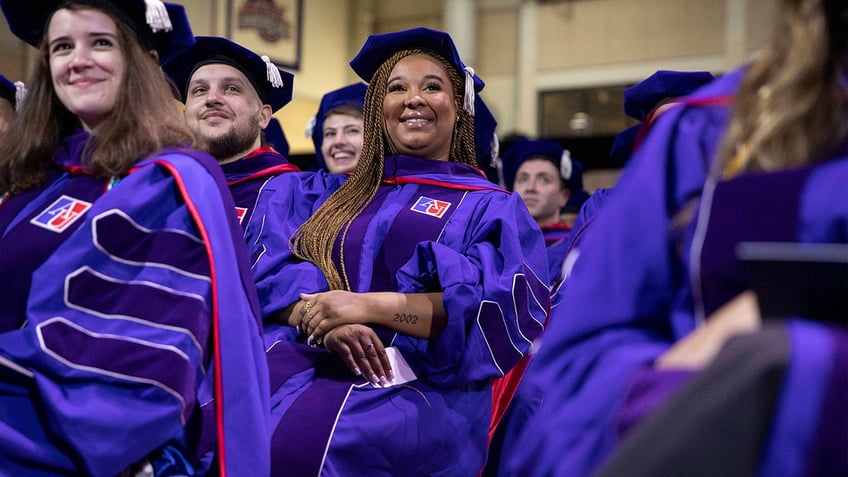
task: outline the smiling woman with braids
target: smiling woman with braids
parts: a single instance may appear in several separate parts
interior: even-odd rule
[[[283,323],[282,337],[301,331],[297,339],[274,339],[274,327],[267,324],[275,432],[271,446],[274,472],[304,475],[477,475],[484,461],[492,403],[492,381],[515,365],[541,331],[549,300],[543,239],[521,200],[489,182],[476,166],[474,110],[475,94],[483,85],[461,61],[449,36],[442,32],[418,28],[370,37],[350,66],[369,84],[364,103],[364,144],[358,166],[344,183],[320,174],[277,178],[266,187],[256,213],[264,216],[248,234],[256,259],[254,268],[265,318]],[[325,189],[315,188],[315,181],[324,181]]]

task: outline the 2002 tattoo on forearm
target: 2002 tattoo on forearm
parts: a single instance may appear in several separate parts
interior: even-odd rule
[[[403,323],[416,324],[419,318],[417,315],[409,314],[395,313],[394,316],[393,321]]]

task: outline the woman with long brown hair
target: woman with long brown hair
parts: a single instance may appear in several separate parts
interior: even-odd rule
[[[179,115],[157,60],[194,43],[183,7],[149,0],[1,0],[0,5],[13,33],[39,50],[28,96],[0,149],[0,285],[5,290],[0,312],[0,467],[8,475],[116,475],[133,472],[172,475],[203,475],[215,461],[218,473],[267,473],[267,378],[253,288],[230,197],[217,163],[206,154],[187,148],[193,142]],[[205,422],[201,406],[214,398],[216,405]],[[199,459],[199,442],[218,451]]]
[[[525,378],[541,383],[546,391],[540,409],[514,438],[520,442],[506,475],[588,475],[616,448],[628,449],[602,475],[846,475],[846,400],[848,396],[848,336],[845,329],[845,274],[819,275],[815,287],[796,277],[807,265],[770,272],[765,278],[778,285],[776,298],[758,277],[752,258],[787,249],[806,254],[831,253],[844,264],[848,239],[848,202],[844,191],[848,180],[848,7],[845,2],[825,0],[783,0],[773,41],[748,64],[717,79],[669,109],[656,121],[590,230],[564,290],[554,298],[554,317]],[[777,307],[799,290],[807,290],[795,306]]]
[[[248,231],[257,261],[254,268],[266,321],[279,321],[287,331],[301,331],[294,340],[271,340],[269,353],[275,433],[272,442],[273,470],[281,475],[476,475],[484,463],[492,403],[492,380],[511,370],[541,331],[549,300],[542,235],[520,200],[488,181],[476,165],[474,97],[483,84],[462,63],[447,33],[418,28],[370,37],[350,65],[369,84],[364,103],[364,144],[357,167],[344,183],[327,181],[325,190],[311,193],[320,174],[277,178],[266,187],[260,230]],[[290,204],[310,202],[310,216],[298,215]],[[485,140],[487,148],[493,136],[490,130]],[[308,342],[328,349],[309,348]]]

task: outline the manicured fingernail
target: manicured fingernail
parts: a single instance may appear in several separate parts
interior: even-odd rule
[[[373,375],[371,378],[371,382],[375,385],[379,385],[380,383],[379,377],[377,375]]]
[[[390,382],[383,376],[380,376],[380,381],[383,386],[389,386]]]
[[[362,373],[361,372],[359,368],[354,368],[353,371],[356,376],[361,376]]]
[[[393,381],[395,377],[393,372],[394,371],[390,370],[388,372],[389,379],[392,381]]]

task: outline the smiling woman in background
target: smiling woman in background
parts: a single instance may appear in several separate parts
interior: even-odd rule
[[[363,83],[355,83],[327,93],[323,96],[318,111],[307,127],[307,135],[312,138],[319,167],[324,169],[333,174],[351,173],[357,165],[362,148],[364,134],[362,109],[367,86]]]

